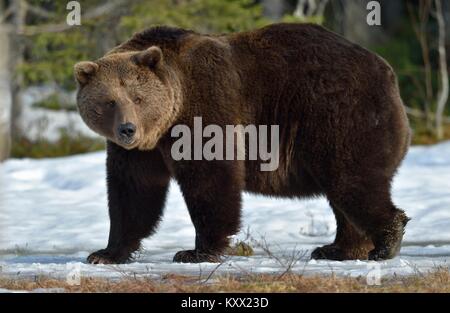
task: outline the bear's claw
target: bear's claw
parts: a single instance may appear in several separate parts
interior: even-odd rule
[[[173,259],[173,262],[184,263],[200,263],[204,262],[215,263],[220,263],[221,261],[220,255],[203,252],[201,252],[197,250],[184,250],[176,253]]]
[[[345,259],[343,253],[343,252],[338,246],[334,245],[326,245],[322,247],[316,247],[311,254],[311,259],[323,259],[341,261]]]
[[[118,254],[113,252],[106,249],[102,249],[95,252],[89,255],[87,259],[87,262],[93,264],[113,264],[124,263],[128,261],[129,257],[121,256]]]
[[[371,260],[376,261],[380,261],[390,259],[394,257],[398,253],[391,249],[385,248],[381,248],[383,249],[373,249],[373,250],[369,252],[369,256],[368,259]]]

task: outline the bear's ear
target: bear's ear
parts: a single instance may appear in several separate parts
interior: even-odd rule
[[[163,54],[161,49],[157,46],[153,46],[143,51],[138,53],[133,56],[133,60],[137,65],[146,66],[152,69],[153,69],[157,67],[161,64],[163,58]]]
[[[96,63],[88,61],[78,62],[74,67],[74,71],[75,77],[79,84],[82,85],[88,83],[92,76],[97,72],[99,67]]]

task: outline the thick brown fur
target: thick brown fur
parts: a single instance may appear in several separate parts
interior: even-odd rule
[[[325,195],[328,199],[337,219],[336,242],[313,251],[312,258],[337,259],[386,259],[394,257],[399,249],[408,217],[392,203],[390,190],[392,179],[409,146],[410,130],[393,69],[376,55],[319,26],[308,24],[275,24],[255,31],[216,36],[203,35],[177,28],[157,27],[139,33],[98,60],[77,65],[75,69],[79,84],[78,103],[82,117],[90,127],[108,139],[108,188],[111,229],[107,248],[94,253],[87,259],[92,263],[124,263],[139,246],[141,239],[153,233],[161,217],[170,178],[174,178],[179,184],[196,231],[195,250],[179,251],[173,259],[179,262],[216,261],[228,243],[228,237],[239,231],[242,190],[277,197],[299,198]],[[201,116],[205,125],[280,125],[280,153],[279,168],[271,172],[260,172],[261,161],[173,161],[170,152],[172,143],[177,139],[170,136],[171,127],[178,124],[193,125],[194,116]],[[125,121],[137,125],[136,140],[132,143],[124,143],[117,139],[116,127]]]

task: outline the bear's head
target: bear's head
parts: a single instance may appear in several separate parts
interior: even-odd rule
[[[110,54],[94,62],[86,61],[78,63],[74,66],[75,77],[78,83],[77,105],[81,116],[85,123],[94,131],[126,149],[150,150],[154,148],[162,135],[170,128],[177,117],[180,107],[180,87],[172,70],[165,62],[162,51],[159,47],[153,46],[143,51],[135,52],[126,52]]]

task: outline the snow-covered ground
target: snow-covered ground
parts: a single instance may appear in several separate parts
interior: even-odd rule
[[[157,276],[169,272],[199,275],[207,275],[216,268],[217,264],[176,264],[171,262],[173,256],[178,250],[192,248],[194,244],[194,230],[177,184],[172,184],[163,221],[156,235],[144,241],[144,251],[134,263],[115,266],[95,266],[86,264],[85,259],[89,252],[105,247],[109,225],[106,202],[104,152],[62,158],[41,160],[10,160],[0,166],[0,275],[17,276],[31,276],[42,274],[63,277],[78,271],[85,276],[121,277],[125,275],[142,275]],[[378,265],[382,275],[418,273],[441,267],[448,268],[450,259],[450,142],[428,147],[412,147],[395,180],[393,191],[395,203],[405,210],[412,219],[407,228],[400,256],[385,262],[352,261],[340,262],[309,260],[309,252],[316,246],[331,242],[334,238],[335,226],[334,217],[325,199],[303,200],[272,199],[249,195],[244,196],[242,233],[236,237],[244,239],[248,233],[257,240],[265,238],[276,258],[269,256],[257,247],[254,257],[231,257],[217,269],[217,273],[232,272],[240,273],[275,272],[284,271],[291,256],[296,253],[306,253],[305,257],[293,266],[294,271],[308,273],[333,273],[356,276],[371,273]]]
[[[86,137],[97,138],[98,136],[83,123],[81,118],[77,111],[55,110],[51,110],[35,107],[32,105],[38,102],[46,99],[52,95],[58,94],[61,101],[65,103],[76,103],[76,95],[75,91],[71,92],[66,92],[53,85],[46,85],[44,86],[38,86],[30,87],[24,90],[21,95],[22,107],[22,111],[20,116],[19,125],[23,132],[30,140],[36,140],[42,138],[51,141],[55,141],[59,139],[61,135],[61,131],[65,131],[70,134],[78,135],[82,135]]]

